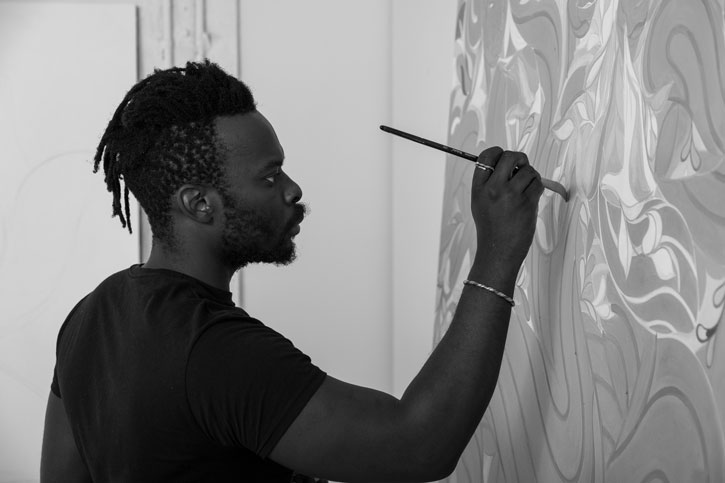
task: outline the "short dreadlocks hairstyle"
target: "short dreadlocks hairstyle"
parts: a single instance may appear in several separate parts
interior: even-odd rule
[[[132,233],[129,208],[129,188],[148,216],[154,242],[160,242],[173,252],[178,246],[170,210],[172,196],[178,188],[187,183],[213,187],[218,190],[226,204],[230,198],[222,154],[225,148],[218,141],[214,124],[215,117],[249,113],[256,110],[256,103],[250,90],[243,82],[228,74],[216,64],[206,59],[202,63],[188,62],[185,67],[174,67],[166,70],[154,69],[153,73],[132,87],[117,108],[104,133],[97,148],[93,173],[98,172],[99,162],[103,160],[107,190],[113,193],[112,217],[119,215],[122,226]],[[125,219],[121,209],[120,195],[120,179],[124,179]]]

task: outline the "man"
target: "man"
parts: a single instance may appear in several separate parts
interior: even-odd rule
[[[506,338],[516,276],[532,242],[539,198],[544,189],[539,175],[523,154],[492,148],[481,153],[473,178],[471,207],[477,231],[477,252],[450,328],[400,400],[387,394],[334,379],[313,364],[290,341],[234,305],[228,288],[233,272],[250,263],[289,264],[295,257],[294,237],[305,214],[301,188],[282,171],[284,152],[271,125],[257,109],[247,86],[207,61],[156,72],[133,87],[118,107],[97,149],[95,171],[103,159],[108,190],[114,193],[113,213],[127,226],[120,205],[120,178],[125,181],[126,219],[129,187],[147,213],[153,233],[153,249],[147,262],[111,275],[74,307],[59,331],[56,366],[48,402],[41,466],[41,481],[290,481],[294,473],[342,481],[431,481],[450,475],[482,416],[495,387]]]

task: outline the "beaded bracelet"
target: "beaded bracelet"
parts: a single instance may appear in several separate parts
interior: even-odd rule
[[[516,305],[513,299],[505,294],[495,289],[471,280],[464,280],[464,285],[473,285],[477,287],[481,288],[493,293],[498,296],[502,298],[512,306],[512,307]]]

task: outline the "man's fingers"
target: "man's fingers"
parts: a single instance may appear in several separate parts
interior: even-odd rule
[[[492,176],[492,180],[498,183],[504,184],[512,177],[516,168],[521,168],[530,165],[527,156],[523,152],[504,151],[501,155],[495,170]]]
[[[493,168],[497,166],[500,156],[504,152],[498,145],[487,149],[480,153],[477,160],[477,165],[479,164]],[[473,185],[476,186],[481,184],[490,178],[493,172],[492,170],[475,168],[473,176]]]
[[[503,149],[497,146],[493,146],[483,151],[479,154],[477,162],[495,168],[502,154],[504,153]]]
[[[526,196],[533,200],[538,200],[544,192],[544,186],[542,182],[540,174],[534,170],[536,176],[532,179],[530,181],[523,191]]]
[[[514,175],[510,181],[511,185],[515,192],[519,193],[523,193],[534,180],[540,181],[540,175],[533,166],[527,164],[514,173]]]

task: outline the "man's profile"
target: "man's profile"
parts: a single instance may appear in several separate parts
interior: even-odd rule
[[[294,346],[291,341],[232,303],[229,285],[233,273],[251,263],[289,264],[296,258],[294,241],[306,212],[301,189],[283,170],[285,154],[272,125],[256,108],[255,99],[246,85],[208,61],[155,72],[132,87],[116,110],[96,150],[94,173],[102,162],[107,188],[113,195],[113,212],[131,232],[128,198],[130,190],[147,213],[153,236],[152,251],[147,261],[111,275],[75,305],[59,330],[55,366],[46,416],[41,467],[41,481],[291,481],[295,474],[344,481],[432,481],[450,474],[482,416],[495,386],[505,342],[516,276],[533,238],[538,200],[543,190],[540,177],[523,154],[492,148],[481,153],[473,178],[471,207],[477,230],[478,251],[450,329],[401,398],[333,379]]]

